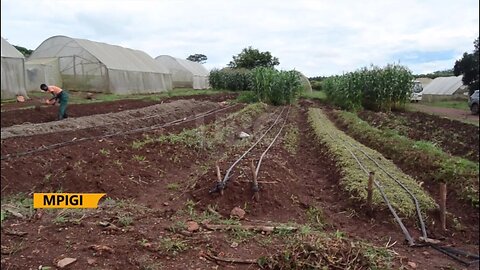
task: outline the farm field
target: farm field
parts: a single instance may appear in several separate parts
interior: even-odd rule
[[[367,207],[365,190],[368,177],[361,168],[377,171],[377,176],[415,242],[422,234],[416,220],[416,212],[407,195],[375,165],[379,163],[407,185],[419,199],[429,237],[441,240],[441,245],[479,254],[479,210],[467,200],[448,195],[447,232],[439,227],[437,183],[433,179],[434,167],[410,168],[377,144],[357,135],[341,120],[338,111],[318,100],[303,99],[292,106],[271,106],[261,103],[247,104],[235,102],[235,93],[201,94],[193,97],[166,97],[159,100],[121,100],[104,103],[74,104],[68,107],[70,118],[55,123],[56,107],[19,108],[10,103],[2,107],[1,192],[2,198],[1,269],[36,269],[55,266],[63,258],[76,258],[70,269],[305,269],[320,262],[332,269],[415,269],[476,269],[477,265],[466,266],[428,246],[411,247],[377,190],[373,194],[373,211]],[[398,113],[393,116],[364,112],[358,115],[373,127],[392,129],[413,140],[427,140],[435,143],[448,154],[478,162],[478,127],[421,113]],[[98,209],[33,210],[32,192],[87,192],[106,193]],[[254,200],[252,160],[255,166],[264,155],[258,174],[258,198]],[[221,195],[218,183],[227,185]],[[249,133],[250,137],[238,138],[241,132]],[[365,151],[375,162],[362,155]],[[435,127],[435,132],[429,132],[428,127]]]

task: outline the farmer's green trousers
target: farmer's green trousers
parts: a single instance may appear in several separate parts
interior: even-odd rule
[[[60,95],[59,99],[60,105],[59,109],[59,113],[58,117],[60,121],[61,120],[68,117],[66,111],[68,103],[69,96],[66,90],[63,90]]]

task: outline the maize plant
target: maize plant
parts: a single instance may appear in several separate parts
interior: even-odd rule
[[[388,111],[395,107],[403,106],[407,101],[411,93],[413,85],[413,74],[405,67],[394,64],[390,64],[383,68],[372,66],[369,69],[365,67],[353,72],[347,73],[340,76],[329,77],[324,83],[324,89],[329,100],[344,109],[349,109],[356,110],[362,107],[375,110]]]
[[[252,88],[258,99],[263,102],[275,105],[291,104],[298,96],[302,89],[299,73],[293,70],[291,71],[279,71],[272,68],[259,67],[252,70]]]

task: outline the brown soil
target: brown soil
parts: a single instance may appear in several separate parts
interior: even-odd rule
[[[479,162],[479,127],[477,126],[437,116],[419,112],[403,112],[383,113],[364,110],[358,114],[360,118],[366,121],[372,126],[383,129],[392,129],[397,131],[401,134],[415,140],[421,140],[433,142],[439,146],[445,151],[453,155],[463,157],[476,162]]]
[[[251,159],[257,160],[278,129],[274,128],[263,143],[242,161],[234,172],[224,195],[208,194],[208,190],[216,184],[215,164],[218,160],[223,173],[250,145],[234,138],[213,149],[201,149],[179,143],[156,142],[139,149],[130,147],[133,141],[168,133],[177,134],[184,129],[190,129],[203,124],[216,123],[216,129],[225,126],[220,118],[240,109],[241,105],[207,117],[200,121],[193,121],[142,134],[134,134],[70,145],[66,147],[13,159],[2,160],[2,196],[31,191],[106,192],[109,198],[128,199],[147,207],[128,209],[134,219],[131,225],[123,227],[119,208],[108,207],[109,200],[105,200],[101,209],[86,212],[80,222],[58,222],[59,211],[41,211],[32,219],[9,218],[2,223],[2,246],[1,267],[7,269],[37,269],[40,265],[51,266],[61,257],[74,257],[79,260],[71,268],[86,269],[95,266],[108,269],[179,269],[259,269],[252,265],[217,263],[206,260],[204,254],[210,251],[222,257],[248,258],[255,259],[263,255],[271,255],[285,249],[285,239],[259,234],[244,241],[235,240],[230,233],[220,231],[209,233],[203,230],[188,237],[168,229],[178,223],[197,218],[187,211],[186,205],[190,204],[199,214],[211,205],[226,218],[235,205],[244,208],[247,213],[245,223],[292,222],[302,224],[308,221],[306,211],[310,206],[321,209],[326,232],[340,231],[356,240],[364,239],[379,246],[397,241],[393,249],[400,254],[394,262],[395,269],[413,260],[420,269],[436,269],[449,266],[460,268],[460,264],[429,248],[409,248],[404,245],[403,236],[388,212],[380,211],[367,218],[363,205],[353,200],[337,186],[340,177],[336,162],[325,148],[314,140],[312,132],[306,120],[306,103],[299,107],[292,110],[287,121],[299,129],[300,136],[296,153],[287,152],[283,135],[266,156],[260,171],[260,202],[253,201],[249,182]],[[31,136],[2,141],[2,155],[32,148],[54,142],[60,137],[67,139],[102,133],[101,129],[92,128],[53,134],[49,136]],[[246,131],[256,137],[271,124],[279,108],[270,108],[248,125],[236,125],[235,131]],[[166,239],[185,242],[189,248],[177,254],[167,251],[159,245]],[[465,243],[465,235],[448,235],[444,242],[478,253],[477,247]],[[99,225],[100,220],[116,224],[121,229],[109,230]],[[105,245],[112,248],[114,252],[93,250],[90,245]],[[11,235],[11,229],[26,232],[25,236]],[[182,118],[185,114],[175,112],[171,117]],[[412,222],[407,222],[408,227],[415,231]],[[232,242],[238,243],[238,247],[232,246]]]
[[[186,97],[176,97],[166,98],[159,101],[143,100],[122,100],[107,102],[101,102],[86,104],[72,104],[68,105],[67,112],[69,117],[77,117],[109,113],[141,108],[153,105],[177,100],[188,99],[194,99],[198,101],[203,101],[207,100],[217,102],[224,101],[235,98],[237,94],[233,93],[229,94],[221,93],[222,94],[208,95],[198,95]],[[54,106],[39,105],[37,101],[29,100],[32,104],[28,103],[22,104],[15,103],[2,106],[1,119],[1,127],[8,127],[14,125],[33,123],[40,123],[56,121],[58,113],[58,107]],[[36,108],[20,109],[26,105],[30,106],[34,106]]]
[[[464,201],[460,200],[458,196],[454,192],[450,191],[447,195],[447,205],[448,211],[453,214],[447,220],[447,227],[451,228],[458,226],[461,228],[449,230],[444,232],[439,228],[440,224],[438,220],[431,224],[429,228],[435,237],[441,238],[446,237],[453,237],[470,244],[478,249],[479,241],[479,225],[480,216],[478,209]],[[431,163],[427,157],[413,165],[392,153],[382,144],[377,142],[371,141],[366,137],[352,133],[349,129],[336,115],[333,110],[328,110],[328,114],[332,121],[336,123],[337,127],[345,132],[361,143],[378,151],[386,157],[391,159],[396,165],[406,173],[414,177],[419,181],[424,183],[423,186],[438,203],[440,196],[438,183],[429,178],[428,171],[436,170],[438,167]],[[439,213],[430,213],[434,218],[438,217]],[[461,225],[455,224],[457,220]]]

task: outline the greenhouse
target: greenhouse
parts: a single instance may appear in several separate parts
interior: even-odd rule
[[[64,36],[54,36],[44,41],[32,54],[28,60],[47,58],[58,58],[58,63],[61,79],[63,83],[62,87],[66,89],[73,90],[114,93],[119,94],[150,93],[166,91],[172,89],[172,82],[171,75],[168,70],[158,65],[152,57],[142,51],[130,49],[119,46],[82,39],[77,39]]]
[[[1,99],[9,99],[14,98],[19,95],[26,96],[25,68],[25,60],[23,55],[13,46],[9,43],[2,37],[1,40]]]
[[[465,92],[469,92],[467,86],[463,85],[462,78],[464,76],[451,76],[449,77],[438,77],[433,80],[427,84],[424,88],[423,92],[423,96],[425,100],[430,101],[441,99],[448,99],[458,97],[462,97]]]
[[[39,88],[40,84],[44,83],[48,85],[55,85],[59,86],[63,85],[62,83],[60,71],[58,58],[39,58],[37,59],[27,60],[25,64],[26,72],[26,87],[27,91],[41,91]]]
[[[167,69],[172,74],[173,88],[186,88],[201,89],[205,89],[209,88],[208,78],[209,72],[202,64],[195,62],[166,55],[162,55],[155,58],[156,62],[161,66]]]

